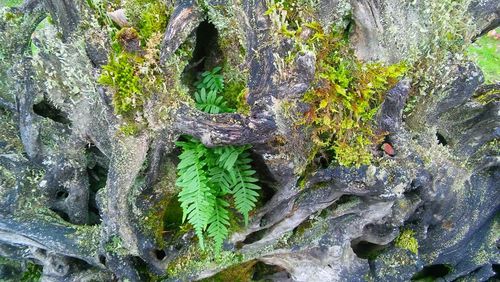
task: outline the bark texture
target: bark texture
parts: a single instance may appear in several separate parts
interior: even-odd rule
[[[125,117],[115,114],[110,90],[96,82],[112,51],[112,42],[102,23],[108,12],[99,13],[84,0],[28,0],[17,8],[1,8],[0,28],[0,256],[43,265],[43,281],[148,281],[154,279],[172,281],[198,280],[219,274],[218,279],[269,279],[275,281],[408,281],[413,278],[438,277],[447,281],[485,281],[498,278],[500,256],[498,250],[499,238],[500,126],[498,93],[484,104],[476,98],[500,89],[499,85],[484,85],[480,68],[459,56],[453,48],[499,26],[500,2],[492,0],[462,1],[468,5],[447,10],[460,26],[440,17],[443,7],[421,1],[323,0],[299,2],[312,8],[309,21],[349,30],[349,44],[360,60],[376,60],[389,64],[406,60],[421,67],[387,92],[374,121],[378,131],[388,133],[384,140],[395,152],[388,153],[375,146],[376,163],[355,168],[330,165],[304,171],[310,159],[312,144],[309,128],[296,124],[308,109],[302,98],[315,79],[317,53],[313,50],[297,52],[291,39],[279,36],[275,21],[266,13],[272,3],[258,0],[166,1],[168,23],[158,42],[161,74],[165,79],[166,92],[147,93],[142,117],[148,126],[132,137],[119,131]],[[178,235],[164,223],[178,211],[175,182],[178,151],[174,142],[187,133],[208,146],[252,144],[253,159],[263,188],[261,205],[251,216],[249,225],[231,233],[220,256],[199,250],[192,230]],[[224,57],[234,69],[246,77],[248,112],[211,115],[198,110],[181,94],[187,90],[184,80],[197,65],[195,52],[205,36],[196,31],[208,21],[217,29],[219,55],[205,54],[203,65]],[[412,252],[397,243],[400,233],[413,229],[419,252]],[[436,42],[452,26],[464,34],[463,43]],[[21,273],[2,265],[0,276],[17,282]],[[127,26],[126,12],[119,7],[109,18],[119,18],[119,26]],[[291,62],[283,63],[289,51],[296,53]],[[50,14],[51,24],[39,27]],[[293,111],[283,110],[291,103]]]

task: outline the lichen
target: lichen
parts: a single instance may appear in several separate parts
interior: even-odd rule
[[[122,256],[124,256],[128,254],[128,250],[123,246],[123,242],[121,238],[115,235],[116,236],[111,236],[108,241],[104,246],[104,249],[108,252],[116,254]]]
[[[99,244],[101,233],[101,226],[97,225],[92,226],[76,226],[76,231],[71,235],[72,239],[76,240],[79,249],[96,257],[98,253]]]
[[[16,127],[14,121],[14,116],[10,113],[1,109],[0,110],[0,124],[3,124],[0,128],[0,140],[6,143],[4,146],[0,146],[0,153],[14,153],[21,154],[23,151],[23,146],[21,140],[18,135]]]
[[[196,244],[192,244],[188,250],[183,253],[178,257],[169,263],[167,270],[168,277],[172,277],[188,279],[192,275],[199,272],[204,269],[224,269],[233,265],[241,263],[244,261],[242,254],[232,251],[221,251],[218,256],[212,251],[208,250],[204,251],[200,250]]]

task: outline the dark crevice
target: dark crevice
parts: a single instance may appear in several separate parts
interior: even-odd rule
[[[154,253],[157,259],[159,260],[163,260],[166,256],[166,254],[164,250],[158,249],[154,251]]]
[[[328,168],[330,164],[333,160],[334,152],[329,150],[321,150],[317,153],[316,153],[313,159],[313,163],[315,167],[316,168],[320,169],[324,169]]]
[[[66,114],[60,110],[58,109],[48,101],[45,99],[40,102],[34,105],[33,106],[33,112],[38,115],[43,117],[48,118],[56,122],[64,124],[69,124],[71,123]]]
[[[442,264],[435,264],[437,265],[432,265],[426,266],[412,277],[412,280],[417,280],[426,279],[430,280],[432,279],[441,278],[445,276],[451,272],[452,268],[450,265]]]
[[[174,234],[179,232],[182,224],[182,214],[183,212],[177,197],[172,197],[166,205],[165,213],[164,213],[163,218],[164,234]]]
[[[498,279],[500,279],[500,264],[494,264],[493,263],[492,268],[495,273],[495,276],[494,274],[493,278]]]
[[[101,223],[101,219],[96,200],[96,195],[98,191],[106,186],[108,170],[104,155],[97,147],[91,144],[86,148],[86,153],[88,162],[87,167],[87,172],[89,183],[89,193],[88,212],[89,210],[88,224],[93,225]]]
[[[326,208],[321,211],[320,216],[324,218],[325,218],[331,215],[331,213],[335,211],[339,206],[350,202],[354,202],[358,200],[360,197],[353,195],[343,195],[336,200],[336,201]]]
[[[261,186],[260,197],[259,202],[263,205],[272,199],[276,192],[272,187],[274,186],[276,182],[273,177],[273,174],[269,170],[269,169],[260,155],[253,152],[251,154],[252,161],[253,160],[251,164],[253,169],[256,171],[256,175],[259,180],[259,185]]]
[[[253,260],[247,262],[235,265],[225,269],[213,276],[207,279],[201,281],[290,281],[291,276],[284,268],[274,265],[266,264],[259,261]]]
[[[213,67],[216,65],[214,61],[219,57],[221,53],[217,43],[218,39],[218,32],[215,26],[211,23],[207,21],[203,21],[199,26],[196,31],[196,44],[195,48],[193,52],[193,56],[190,62],[191,70],[197,73]]]
[[[438,144],[445,146],[448,144],[448,143],[444,136],[438,132],[436,132],[436,136],[438,141]]]
[[[102,265],[106,266],[106,257],[103,255],[99,255],[99,261]]]
[[[66,191],[58,191],[56,194],[56,199],[61,200],[66,199],[69,195],[70,194]]]
[[[250,244],[256,242],[260,240],[264,237],[267,232],[267,229],[264,229],[257,231],[249,234],[249,235],[246,236],[245,240],[242,241],[243,244]]]
[[[287,281],[291,279],[291,275],[283,268],[279,266],[267,264],[259,261],[254,265],[253,269],[253,273],[252,280],[255,281]]]
[[[351,241],[351,247],[354,252],[359,258],[373,260],[384,251],[387,247],[387,245],[382,245],[376,244],[366,241],[361,241],[357,239]]]
[[[203,21],[198,27],[196,31],[196,44],[194,49],[192,58],[183,71],[183,81],[188,87],[192,87],[194,83],[197,79],[199,74],[216,66],[221,65],[222,57],[222,53],[218,44],[218,32],[215,26],[211,23],[207,21]]]
[[[51,210],[60,216],[64,221],[71,222],[68,214],[64,211],[57,209],[51,208]]]

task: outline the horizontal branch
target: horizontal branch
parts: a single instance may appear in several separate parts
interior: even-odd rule
[[[91,248],[87,248],[79,247],[82,239],[78,233],[77,229],[72,227],[66,226],[56,223],[47,222],[36,218],[31,218],[24,220],[15,217],[0,215],[0,241],[8,244],[15,245],[29,246],[51,251],[63,255],[81,259],[92,265],[102,266]],[[85,240],[92,240],[92,238],[82,238]]]
[[[208,114],[183,104],[177,111],[174,126],[176,131],[180,134],[187,134],[199,139],[207,146],[211,147],[219,145],[238,145],[264,143],[271,135],[276,128],[274,120],[269,117],[255,118],[243,116],[239,114]]]

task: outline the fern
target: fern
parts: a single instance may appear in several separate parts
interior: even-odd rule
[[[179,199],[183,212],[183,222],[187,220],[192,225],[199,240],[200,247],[204,250],[204,231],[214,241],[216,254],[220,252],[223,242],[229,234],[230,217],[228,197],[232,197],[236,209],[243,217],[246,226],[248,223],[250,211],[255,208],[258,199],[260,187],[256,184],[259,180],[253,176],[257,173],[251,168],[250,146],[228,146],[213,148],[207,148],[200,142],[187,136],[187,141],[175,143],[182,149],[179,163],[177,167],[179,176],[175,184],[181,188]],[[198,90],[195,94],[196,108],[211,114],[216,114],[233,111],[227,105],[222,96],[217,96],[223,89],[223,77],[219,73],[219,67],[211,71],[204,72],[196,85]]]
[[[183,210],[183,222],[187,219],[190,224],[192,224],[196,234],[199,239],[200,245],[203,250],[204,243],[202,234],[208,224],[215,200],[215,198],[210,188],[207,184],[207,176],[205,169],[206,163],[204,159],[207,153],[207,149],[199,142],[192,141],[190,142],[179,142],[176,144],[184,150],[179,157],[181,160],[177,167],[179,174],[176,184],[182,189],[178,196]]]
[[[221,67],[217,67],[210,71],[206,71],[201,74],[201,78],[195,84],[197,89],[203,89],[203,88],[209,91],[214,91],[217,93],[221,93],[224,88],[224,83],[223,76],[219,74]]]
[[[259,195],[257,191],[261,188],[255,184],[259,180],[253,176],[257,173],[251,169],[251,160],[249,152],[243,152],[239,157],[233,169],[230,173],[234,174],[233,179],[235,180],[233,184],[233,190],[231,191],[234,196],[235,204],[238,211],[243,215],[246,226],[248,223],[248,214],[255,206]]]
[[[216,114],[226,112],[230,112],[234,110],[228,108],[227,103],[224,101],[222,96],[217,97],[217,93],[213,90],[207,93],[205,88],[201,88],[200,90],[195,93],[195,98],[196,106],[198,109],[211,114]]]
[[[209,221],[209,226],[207,232],[209,237],[214,239],[216,253],[219,253],[222,246],[223,241],[227,238],[229,232],[228,228],[229,224],[229,212],[226,208],[230,206],[224,199],[220,198],[216,198],[215,204]]]

